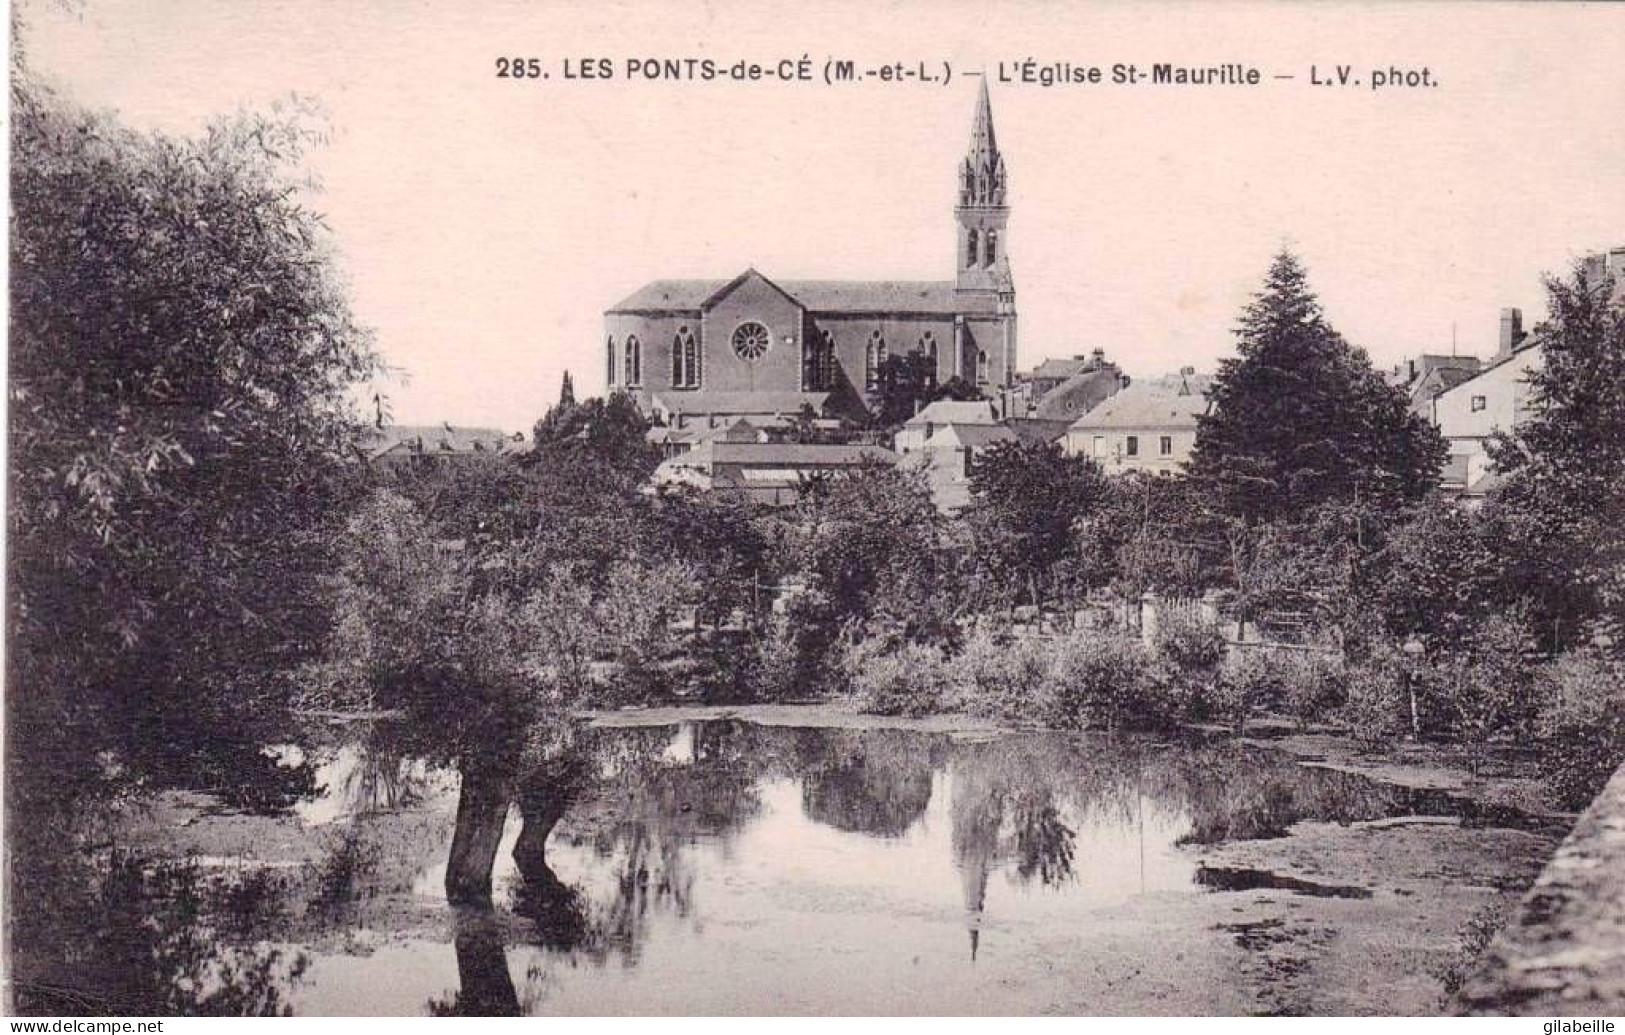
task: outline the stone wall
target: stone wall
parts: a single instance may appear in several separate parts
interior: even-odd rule
[[[1459,1008],[1466,1014],[1571,1017],[1625,1015],[1625,770],[1623,766],[1582,816],[1486,953],[1480,973],[1461,993]]]

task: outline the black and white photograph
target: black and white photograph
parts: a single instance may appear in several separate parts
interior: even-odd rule
[[[1614,1033],[1625,1010],[1625,5],[1520,3],[645,0],[12,0],[6,346],[3,987],[12,1032],[164,1032],[162,1018],[937,1018],[1156,1018],[1523,1017],[1526,1031]]]

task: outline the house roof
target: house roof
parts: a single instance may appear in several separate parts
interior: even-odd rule
[[[1031,372],[1030,379],[1048,379],[1063,380],[1089,368],[1093,360],[1087,357],[1074,357],[1070,358],[1047,358]]]
[[[978,450],[999,442],[1016,441],[1019,437],[1015,431],[1002,425],[984,425],[963,424],[948,426],[933,434],[921,448],[949,448],[960,446]]]
[[[1071,425],[1071,421],[1041,418],[1009,418],[1002,423],[1024,441],[1035,442],[1052,442],[1062,437]]]
[[[440,425],[394,425],[371,429],[361,446],[368,458],[375,458],[398,449],[407,450],[421,449],[426,453],[508,452],[523,441],[523,436],[514,436],[496,429]]]
[[[804,281],[769,281],[809,311],[816,313],[921,313],[939,315],[992,311],[997,299],[981,297],[984,293],[960,295],[955,281],[856,281],[812,280]],[[612,313],[683,312],[698,314],[717,296],[742,278],[737,277],[728,279],[658,280],[646,284],[607,310]]]
[[[991,425],[997,423],[992,400],[980,400],[960,401],[943,399],[932,402],[904,423],[906,427],[917,427],[925,425],[966,424]]]
[[[1120,371],[1113,365],[1102,368],[1079,371],[1058,385],[1043,396],[1035,410],[1037,416],[1044,419],[1062,419],[1070,421],[1088,412],[1102,400],[1116,392]]]
[[[1197,417],[1207,411],[1209,401],[1200,393],[1181,394],[1159,387],[1131,385],[1103,402],[1070,425],[1075,429],[1145,428],[1177,430],[1190,430],[1196,427]]]
[[[710,413],[750,415],[796,415],[804,405],[810,405],[816,413],[821,413],[831,393],[824,392],[770,391],[742,391],[736,392],[699,390],[695,391],[665,391],[653,393],[652,401],[655,406],[669,412],[684,413]]]
[[[891,451],[877,446],[855,445],[778,443],[732,443],[709,440],[700,443],[688,452],[664,461],[660,466],[668,473],[678,468],[697,468],[712,472],[719,466],[758,466],[784,468],[818,468],[857,465],[868,462],[895,463],[897,455]]]
[[[709,451],[711,462],[719,464],[790,466],[822,466],[855,465],[867,462],[895,463],[897,455],[890,450],[878,446],[860,445],[775,443],[737,443],[713,442],[699,448]]]

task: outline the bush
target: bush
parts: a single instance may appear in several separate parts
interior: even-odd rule
[[[1159,657],[1185,675],[1196,678],[1210,677],[1226,659],[1226,641],[1217,628],[1179,611],[1171,610],[1158,623],[1155,639],[1155,648]]]
[[[1423,658],[1416,671],[1416,685],[1424,732],[1451,736],[1480,749],[1496,734],[1530,734],[1537,708],[1531,682],[1530,650],[1532,641],[1525,624],[1515,615],[1491,617],[1480,624],[1471,640],[1449,646]]]
[[[890,644],[877,637],[844,640],[839,656],[839,665],[849,687],[864,711],[884,715],[920,716],[942,711],[948,700],[947,668],[942,651],[935,647],[906,641]]]
[[[1345,695],[1339,713],[1354,738],[1371,745],[1387,743],[1407,734],[1411,727],[1409,697],[1405,684],[1402,657],[1395,651],[1384,647],[1347,666],[1344,679]]]
[[[980,625],[966,639],[959,653],[950,660],[948,676],[957,707],[972,713],[1015,721],[1039,721],[1038,701],[1044,687],[1048,665],[1041,641],[998,634]]]
[[[1541,765],[1555,799],[1564,807],[1577,809],[1586,806],[1618,767],[1625,762],[1625,665],[1588,650],[1569,652],[1543,668],[1537,676],[1537,688],[1542,704],[1538,725]]]
[[[1168,680],[1152,654],[1131,637],[1094,633],[1074,633],[1056,642],[1040,696],[1039,709],[1045,723],[1065,727],[1103,727],[1108,729],[1161,723],[1175,717]]]
[[[781,701],[807,700],[823,694],[843,691],[839,661],[837,623],[826,600],[816,590],[791,596],[783,615],[774,615],[759,646],[755,670],[754,694],[762,700]]]
[[[1324,720],[1343,704],[1347,697],[1347,674],[1341,656],[1326,650],[1283,651],[1276,659],[1280,666],[1276,677],[1279,696],[1274,704],[1303,724]]]
[[[1219,670],[1210,698],[1210,717],[1230,722],[1239,731],[1246,719],[1254,710],[1278,700],[1280,696],[1279,670],[1274,659],[1263,649],[1241,649],[1229,656]]]

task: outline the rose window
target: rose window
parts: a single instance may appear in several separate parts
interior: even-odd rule
[[[732,347],[737,356],[748,361],[758,360],[767,352],[771,342],[769,330],[763,325],[755,322],[747,322],[737,327],[732,336]]]

